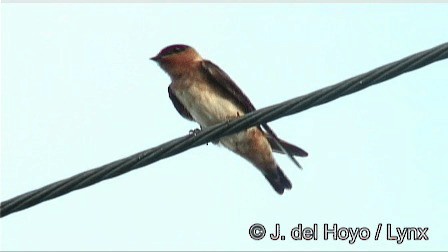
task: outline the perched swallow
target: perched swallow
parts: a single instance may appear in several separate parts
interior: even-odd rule
[[[248,98],[229,76],[215,64],[202,58],[195,49],[186,45],[178,44],[169,46],[161,50],[156,56],[151,58],[170,76],[172,82],[168,88],[168,94],[175,108],[184,118],[197,122],[203,128],[231,120],[255,110],[254,106]],[[273,151],[278,152],[286,151],[293,155],[304,157],[308,155],[305,151],[298,147],[276,137],[275,133],[264,123],[263,128],[268,132],[264,132],[260,126],[251,128],[229,136],[219,139],[219,143],[247,160],[259,169],[278,194],[283,194],[284,190],[292,188],[292,184],[277,164],[273,156]]]

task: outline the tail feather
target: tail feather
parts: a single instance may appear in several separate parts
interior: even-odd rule
[[[278,139],[282,146],[288,151],[292,154],[298,156],[303,157],[307,157],[308,155],[308,153],[304,150],[299,147],[285,141],[281,139]],[[271,146],[272,150],[275,152],[282,153],[281,148],[277,145],[276,141],[271,137],[273,136],[268,135],[267,137],[268,141]]]
[[[277,193],[281,195],[284,191],[285,189],[289,189],[288,190],[292,188],[292,185],[288,178],[285,175],[278,165],[276,171],[265,175],[266,178]]]

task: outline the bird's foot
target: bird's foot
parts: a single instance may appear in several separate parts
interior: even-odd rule
[[[199,133],[200,133],[202,129],[197,128],[189,131],[189,135],[191,135],[195,136]]]
[[[202,125],[200,129],[198,128],[194,129],[189,131],[189,135],[191,136],[195,136],[202,131]],[[208,143],[205,144],[208,145]]]

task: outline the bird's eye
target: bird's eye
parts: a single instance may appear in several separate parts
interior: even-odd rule
[[[172,50],[175,52],[179,52],[183,50],[179,47],[176,47]]]

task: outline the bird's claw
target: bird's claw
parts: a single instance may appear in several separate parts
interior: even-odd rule
[[[197,128],[189,131],[189,135],[191,135],[196,136],[200,131],[201,133],[201,129]]]
[[[189,135],[191,136],[195,136],[202,131],[202,127],[201,125],[201,129],[197,128],[189,131]],[[208,145],[208,143],[205,144]]]

